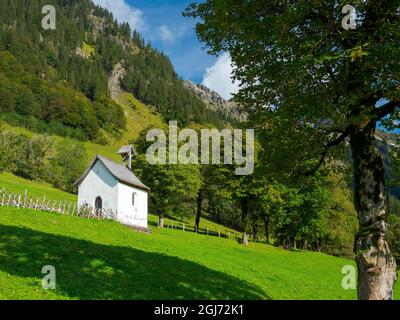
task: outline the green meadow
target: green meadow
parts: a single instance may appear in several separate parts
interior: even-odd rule
[[[342,289],[342,268],[347,265],[355,265],[353,261],[313,252],[289,251],[263,244],[252,243],[246,249],[237,240],[208,236],[188,231],[157,228],[157,217],[150,215],[148,221],[153,234],[143,234],[112,221],[93,220],[23,209],[0,207],[0,299],[356,299],[356,291]],[[45,184],[31,182],[3,173],[0,177],[0,187],[15,192],[21,192],[26,189],[40,197],[44,192],[48,198],[75,201],[77,196],[61,192]],[[46,265],[54,265],[57,273],[57,286],[55,291],[42,289],[42,267]],[[201,231],[226,228],[204,219],[201,226]],[[178,226],[178,221],[166,219],[167,226]]]

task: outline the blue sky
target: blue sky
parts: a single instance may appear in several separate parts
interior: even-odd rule
[[[132,28],[137,30],[144,36],[145,40],[151,42],[153,46],[161,50],[169,56],[178,74],[184,79],[188,79],[198,83],[202,83],[221,94],[226,99],[231,98],[231,93],[238,91],[238,85],[232,83],[230,76],[232,71],[231,62],[229,55],[224,54],[219,57],[210,56],[203,48],[203,44],[199,42],[193,29],[196,22],[192,19],[183,17],[182,13],[187,6],[196,0],[92,0],[96,3],[109,9],[120,22],[126,21],[130,24]]]

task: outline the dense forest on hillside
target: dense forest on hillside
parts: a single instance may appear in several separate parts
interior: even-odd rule
[[[52,1],[32,0],[0,0],[0,19],[2,23],[0,30],[0,113],[6,121],[40,132],[50,132],[83,140],[90,140],[105,143],[99,131],[99,127],[116,136],[125,127],[124,115],[120,107],[109,98],[108,79],[115,66],[120,62],[126,71],[123,81],[123,88],[133,93],[143,102],[154,106],[168,120],[177,120],[184,125],[191,122],[210,123],[219,126],[225,122],[224,116],[208,109],[193,93],[187,91],[175,72],[169,59],[146,43],[138,33],[131,31],[128,24],[118,24],[109,12],[96,6],[89,0]],[[55,6],[57,15],[56,30],[43,30],[42,25],[42,6],[51,4]]]

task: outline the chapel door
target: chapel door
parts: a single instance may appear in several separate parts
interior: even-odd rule
[[[97,197],[95,201],[95,205],[96,213],[101,213],[103,208],[102,203],[102,199],[101,197]]]

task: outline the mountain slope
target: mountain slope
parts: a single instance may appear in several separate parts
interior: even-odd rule
[[[197,84],[186,79],[183,83],[186,88],[191,91],[208,106],[208,108],[217,112],[221,112],[229,118],[233,119],[237,121],[242,121],[246,120],[246,116],[240,109],[239,105],[233,101],[228,101],[221,97],[217,92],[213,91],[205,86],[200,84]]]
[[[88,0],[30,0],[2,0],[2,6],[8,10],[0,10],[0,114],[7,122],[37,131],[45,131],[82,140],[89,140],[104,144],[109,142],[107,136],[117,137],[127,125],[123,110],[110,98],[116,98],[120,90],[124,90],[132,94],[142,102],[153,106],[167,120],[177,120],[183,125],[193,122],[210,123],[219,126],[225,125],[226,119],[223,113],[209,109],[195,94],[185,88],[182,82],[178,77],[168,57],[154,49],[136,32],[131,31],[128,24],[118,24],[107,10],[98,7]],[[55,5],[57,13],[56,30],[43,30],[41,24],[42,16],[42,7],[49,4]]]
[[[98,144],[88,141],[82,143],[86,153],[86,157],[85,161],[87,165],[93,160],[96,155],[102,155],[119,162],[122,158],[117,153],[121,146],[121,145],[125,145],[139,136],[141,132],[149,127],[161,127],[165,124],[163,118],[152,108],[145,105],[139,101],[131,94],[123,92],[117,97],[116,102],[118,103],[125,115],[127,124],[126,129],[121,130],[118,137],[111,136],[105,131],[102,133],[108,141],[107,145]],[[45,137],[46,134],[33,132],[25,128],[7,125],[3,125],[3,133],[10,132],[17,134],[21,134],[30,138],[37,137]],[[64,140],[64,138],[57,135],[53,135],[50,137],[54,142],[58,142]]]

